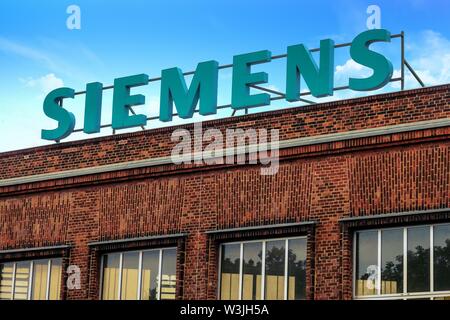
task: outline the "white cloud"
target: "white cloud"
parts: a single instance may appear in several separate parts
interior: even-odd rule
[[[21,44],[14,42],[0,36],[0,51],[11,53],[29,59],[33,60],[37,62],[46,64],[50,69],[55,69],[56,67],[51,58],[47,54],[43,52]]]
[[[411,44],[411,54],[407,51],[406,59],[411,65],[422,80],[427,86],[448,83],[450,82],[450,41],[441,34],[428,29],[420,34],[419,41]],[[415,81],[408,71],[406,71],[408,82]]]
[[[349,59],[342,65],[337,65],[335,69],[335,85],[339,86],[348,84],[349,78],[364,78],[369,76],[372,74],[372,70],[358,63],[351,59]]]
[[[61,42],[47,38],[39,38],[38,47],[33,46],[19,42],[0,36],[0,51],[26,59],[32,62],[37,66],[46,68],[50,72],[64,75],[66,77],[74,78],[84,83],[86,79],[95,79],[96,76],[82,66],[89,65],[104,66],[102,60],[92,51],[87,47],[81,43],[76,44]]]
[[[36,88],[41,92],[41,93],[46,94],[53,90],[54,89],[65,86],[63,80],[55,76],[55,74],[51,73],[36,79],[33,78],[21,79],[22,83],[23,81],[27,87]]]

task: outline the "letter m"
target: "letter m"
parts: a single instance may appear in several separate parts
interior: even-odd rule
[[[208,61],[199,63],[193,76],[189,89],[187,89],[186,83],[182,71],[178,68],[163,69],[161,79],[160,112],[160,120],[166,122],[172,120],[173,110],[173,104],[175,103],[176,109],[179,117],[185,119],[191,118],[199,101],[199,113],[202,115],[208,115],[215,114],[217,110],[218,71],[218,61]]]

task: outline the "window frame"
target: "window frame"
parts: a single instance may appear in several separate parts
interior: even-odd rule
[[[261,301],[265,301],[265,271],[266,249],[266,243],[272,241],[285,241],[285,247],[284,286],[284,294],[283,301],[288,301],[288,269],[289,265],[288,258],[289,253],[288,246],[289,240],[303,239],[306,240],[306,263],[308,263],[308,242],[309,240],[307,235],[301,235],[303,236],[280,237],[270,238],[272,237],[248,240],[226,241],[220,243],[219,246],[218,277],[217,298],[221,301],[222,269],[222,257],[223,245],[229,245],[238,244],[240,245],[239,280],[239,285],[238,300],[242,302],[243,276],[243,256],[244,252],[243,248],[245,243],[252,243],[261,242],[262,251],[261,272]],[[306,300],[309,294],[305,291]]]
[[[12,280],[11,289],[11,297],[9,300],[20,300],[18,299],[14,299],[15,294],[17,263],[29,263],[27,299],[19,299],[21,300],[32,301],[33,290],[34,263],[43,260],[47,260],[46,291],[45,297],[44,301],[49,301],[50,299],[51,276],[52,264],[52,260],[61,260],[61,268],[60,281],[62,284],[64,275],[63,270],[63,257],[53,257],[49,258],[40,258],[20,260],[6,261],[0,261],[0,264],[12,264],[12,275],[11,282]],[[58,300],[62,300],[63,291],[60,284]],[[8,299],[3,300],[8,301]]]
[[[158,278],[161,279],[162,267],[162,259],[164,250],[175,250],[176,257],[178,257],[178,246],[170,246],[166,247],[143,249],[137,249],[116,251],[104,252],[100,253],[100,271],[99,296],[100,300],[103,300],[103,289],[104,257],[107,255],[117,253],[115,254],[119,254],[119,267],[118,290],[117,295],[118,299],[115,301],[121,301],[122,293],[122,284],[123,262],[123,254],[128,253],[139,252],[138,269],[138,276],[137,295],[138,299],[135,301],[141,301],[142,287],[142,277],[143,255],[146,252],[159,251],[158,270]],[[161,292],[161,288],[162,282],[160,279],[159,284],[159,288],[156,301],[160,300]],[[178,264],[178,261],[175,262]]]
[[[450,290],[442,291],[434,291],[434,226],[450,225],[450,222],[441,222],[439,223],[416,224],[410,225],[402,225],[389,227],[385,227],[361,229],[357,229],[353,232],[353,236],[352,273],[352,294],[354,300],[403,300],[428,298],[432,300],[435,298],[450,296]],[[377,282],[381,284],[381,262],[382,250],[381,246],[382,240],[381,235],[384,230],[401,230],[403,234],[403,289],[403,293],[389,294],[381,294],[381,286],[377,289],[378,293],[375,295],[357,296],[356,291],[357,273],[356,275],[357,263],[356,259],[357,255],[357,238],[356,233],[363,232],[377,231]],[[429,278],[430,282],[430,291],[422,292],[407,292],[408,264],[407,254],[408,250],[408,229],[418,228],[421,227],[429,227],[429,238],[430,252],[429,256],[430,274]]]

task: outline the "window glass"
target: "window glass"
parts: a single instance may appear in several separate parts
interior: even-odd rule
[[[394,294],[403,292],[403,229],[389,229],[387,230],[382,230],[381,237],[382,241],[381,250],[381,294]]]
[[[307,238],[289,238],[288,239],[251,241],[245,241],[241,243],[222,244],[220,298],[224,300],[234,299],[251,300],[285,300],[306,299],[306,268]],[[241,287],[241,295],[238,294]]]
[[[162,259],[161,290],[161,294],[160,299],[162,300],[175,299],[176,295],[176,249],[163,249]]]
[[[441,225],[435,226],[433,231],[434,239],[434,291],[445,291],[450,290],[450,224],[445,225]]]
[[[293,300],[306,299],[306,259],[307,247],[306,249],[307,242],[305,238],[299,239],[293,239],[289,240],[288,247],[288,272],[289,276],[288,281],[288,299]]]
[[[12,263],[3,263],[5,264],[0,264],[0,300],[10,300],[11,298],[12,287],[13,277],[13,272],[14,264]]]
[[[222,246],[221,275],[221,299],[226,300],[235,300],[239,298],[239,284],[240,262],[240,244],[226,244]]]
[[[15,283],[14,288],[14,299],[17,300],[27,300],[28,298],[29,279],[30,271],[30,261],[23,261],[25,262],[20,262],[16,263],[15,281],[13,282]]]
[[[51,263],[50,288],[49,297],[50,300],[59,300],[60,298],[61,281],[62,273],[62,259],[53,259],[52,258]]]
[[[378,231],[365,231],[356,233],[356,261],[357,259],[356,268],[356,296],[374,295],[377,294],[377,271],[378,265],[377,261],[378,243]]]
[[[121,292],[121,300],[137,300],[138,284],[138,272],[139,256],[139,252],[128,252],[123,254],[123,261],[121,285],[122,285]]]
[[[118,298],[119,273],[120,267],[120,254],[116,253],[111,254],[104,255],[103,266],[103,279],[102,288],[103,288],[102,295],[103,300],[117,300]]]
[[[48,260],[38,260],[33,263],[32,298],[34,300],[43,300],[47,299],[47,291],[48,269]]]
[[[157,300],[158,282],[159,264],[159,260],[160,250],[153,250],[151,251],[147,251],[143,253],[142,279],[141,300]]]
[[[285,240],[277,240],[275,241],[268,241],[266,244],[265,269],[265,298],[268,300],[280,300],[284,299],[285,277]]]
[[[49,299],[56,300],[60,299],[61,273],[61,259],[43,259],[39,260],[33,260],[13,262],[4,264],[0,264],[0,300],[4,299],[8,300],[12,299],[17,300],[44,300]],[[49,263],[51,266],[51,272],[49,275]],[[31,284],[29,279],[32,279]]]
[[[158,249],[107,254],[103,258],[103,276],[102,299],[107,300],[141,300],[175,299],[177,282],[176,276],[177,258],[175,247],[166,249]]]
[[[418,227],[408,228],[407,235],[408,239],[407,265],[407,292],[426,292],[430,290],[430,230],[429,225],[425,227]]]
[[[355,288],[355,293],[357,297],[375,298],[379,297],[391,299],[438,299],[450,291],[450,224],[429,225],[355,232],[356,245],[355,252],[355,275],[356,279]],[[364,282],[371,278],[376,279],[376,263],[378,259],[381,266],[381,282],[380,291],[374,289],[368,294],[367,286]],[[377,236],[381,235],[381,251],[377,246]],[[373,263],[374,273],[364,272],[365,269],[370,270]],[[433,291],[431,284],[433,280]]]
[[[261,296],[262,254],[262,242],[251,242],[243,244],[243,276],[242,295],[242,299],[247,300],[260,300]]]

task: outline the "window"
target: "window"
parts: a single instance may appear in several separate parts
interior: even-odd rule
[[[450,298],[450,224],[439,224],[435,225],[418,226],[382,229],[378,230],[358,231],[355,235],[355,273],[354,296],[359,299],[374,299],[378,298],[405,299],[416,298],[437,299]]]
[[[59,258],[55,259],[46,259],[14,262],[0,263],[0,300],[60,300],[60,294],[62,271],[62,259]]]
[[[252,241],[233,243],[226,243],[221,245],[220,273],[220,299],[225,300],[259,300],[263,299],[272,300],[293,300],[306,298],[306,237],[298,238]]]
[[[154,300],[175,299],[176,295],[176,248],[168,248],[166,249],[161,249],[115,253],[111,253],[103,255],[102,260],[102,286],[101,297],[105,300]]]

